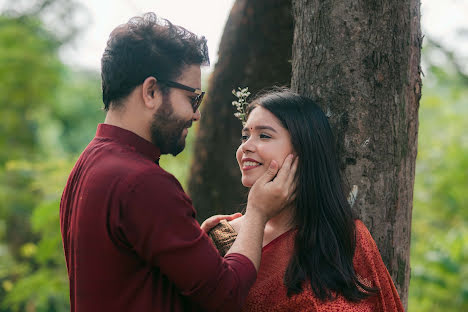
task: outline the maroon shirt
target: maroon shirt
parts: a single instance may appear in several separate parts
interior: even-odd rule
[[[95,137],[84,151],[73,168],[63,193],[60,208],[61,229],[70,285],[71,311],[83,312],[102,311],[152,311],[239,310],[256,278],[256,271],[252,262],[242,254],[231,254],[222,258],[195,219],[195,212],[190,199],[184,192],[178,181],[155,163],[160,155],[159,150],[151,143],[131,132],[111,125],[99,124]]]

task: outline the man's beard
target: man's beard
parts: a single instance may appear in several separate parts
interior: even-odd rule
[[[189,128],[192,124],[192,120],[187,121],[179,119],[175,116],[173,108],[167,96],[164,96],[162,105],[153,116],[153,118],[150,129],[152,142],[155,146],[159,147],[161,154],[171,154],[175,156],[185,149],[185,137],[182,136],[182,133],[185,128]]]

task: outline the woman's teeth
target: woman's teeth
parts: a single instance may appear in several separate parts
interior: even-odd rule
[[[257,166],[261,164],[259,163],[250,161],[246,161],[245,163],[244,161],[244,167]]]

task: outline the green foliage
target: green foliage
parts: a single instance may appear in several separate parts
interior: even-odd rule
[[[179,181],[186,192],[187,192],[187,185],[191,164],[192,154],[194,141],[194,137],[198,124],[194,124],[193,128],[196,129],[190,129],[186,139],[186,147],[180,154],[175,157],[171,155],[162,155],[159,163],[162,168],[175,176]]]
[[[35,14],[0,17],[0,131],[2,135],[0,139],[0,312],[21,311],[69,311],[68,282],[59,226],[59,205],[62,189],[77,156],[95,134],[96,125],[105,118],[101,108],[99,73],[72,70],[60,62],[57,51],[64,40],[46,28]],[[459,73],[448,64],[430,67],[424,82],[423,96],[420,109],[419,148],[416,171],[411,250],[412,276],[410,288],[409,311],[468,311],[468,232],[466,224],[468,219],[468,134],[466,130],[468,117],[468,90],[465,79],[460,78]],[[163,156],[159,164],[177,177],[185,188],[189,172],[195,128],[189,132],[186,149],[178,157]],[[38,12],[51,3],[74,3],[70,0],[36,1],[30,7]]]
[[[81,29],[81,26],[86,24],[85,20],[89,18],[87,11],[83,5],[77,0],[3,0],[2,7],[4,10],[4,15],[14,18],[19,19],[34,17],[34,18],[47,21],[47,29],[43,28],[50,34],[52,33],[58,44],[69,42],[74,39]],[[79,17],[79,23],[77,17]]]
[[[424,87],[420,110],[419,142],[414,197],[411,255],[412,276],[410,286],[409,311],[468,311],[468,212],[467,208],[468,198],[468,133],[466,129],[468,117],[468,90],[466,85],[456,72],[447,63],[447,69],[431,65]]]
[[[97,123],[102,121],[104,115],[100,108],[100,90],[99,75],[94,72],[73,71],[65,66],[58,58],[58,50],[61,43],[35,16],[24,16],[14,17],[0,16],[0,111],[1,121],[0,154],[0,311],[69,311],[68,283],[61,239],[59,217],[59,205],[62,189],[76,157],[94,135]]]
[[[96,129],[98,123],[103,122],[105,115],[100,105],[101,101],[100,81],[99,74],[95,72],[79,71],[74,71],[67,69],[62,72],[61,80],[63,80],[61,88],[56,92],[54,101],[50,103],[50,108],[48,114],[48,118],[44,118],[41,123],[39,129],[42,150],[53,150],[55,155],[62,153],[67,154],[79,154],[94,136]]]
[[[17,161],[7,164],[6,174],[14,176],[19,173],[27,172],[30,181],[23,193],[34,192],[36,196],[32,212],[23,216],[26,221],[30,219],[32,232],[29,241],[23,239],[20,246],[13,246],[9,244],[8,248],[3,248],[3,252],[0,256],[1,262],[6,267],[0,266],[0,278],[4,299],[0,308],[15,311],[23,311],[27,307],[36,311],[64,310],[68,305],[68,283],[60,233],[59,212],[58,208],[62,189],[72,165],[73,160],[54,159],[39,162]]]
[[[41,22],[33,18],[9,18],[0,16],[0,70],[0,111],[2,116],[0,146],[8,146],[8,149],[0,148],[0,166],[8,160],[28,157],[38,151],[38,142],[37,135],[38,121],[51,100],[59,84],[62,67],[57,55],[58,44],[53,37],[41,27]]]

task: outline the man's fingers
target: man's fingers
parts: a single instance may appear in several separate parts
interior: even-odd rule
[[[269,182],[274,178],[278,171],[278,165],[276,161],[274,160],[273,159],[270,163],[269,167],[265,173],[258,179],[256,183],[260,182],[263,184],[265,184]]]
[[[297,186],[296,173],[298,165],[298,157],[295,157],[294,161],[291,167],[287,182],[288,191],[290,195],[289,196],[289,202],[293,202],[295,200],[296,196],[296,188]]]
[[[213,216],[205,220],[200,227],[203,230],[206,232],[210,231],[213,227],[217,225],[222,219],[221,216],[217,215],[215,216]]]
[[[218,224],[221,220],[225,220],[230,221],[242,216],[242,214],[240,213],[234,213],[236,214],[228,215],[216,215],[209,218],[204,221],[200,227],[206,232],[210,231],[210,230]]]
[[[282,185],[287,182],[287,181],[290,171],[293,159],[294,156],[291,154],[287,156],[283,163],[282,167],[280,168],[276,177],[275,180],[279,185]]]
[[[286,182],[289,187],[290,189],[291,187],[291,186],[295,188],[295,181],[296,173],[298,165],[298,157],[295,157],[288,174],[287,180]]]
[[[242,216],[242,213],[239,212],[231,215],[223,215],[221,219],[219,221],[223,220],[224,219],[228,221],[231,221]]]
[[[215,217],[211,217],[205,220],[201,225],[200,228],[206,232],[207,232],[216,225],[216,224],[220,222],[218,220],[215,224],[216,217],[215,215]]]

